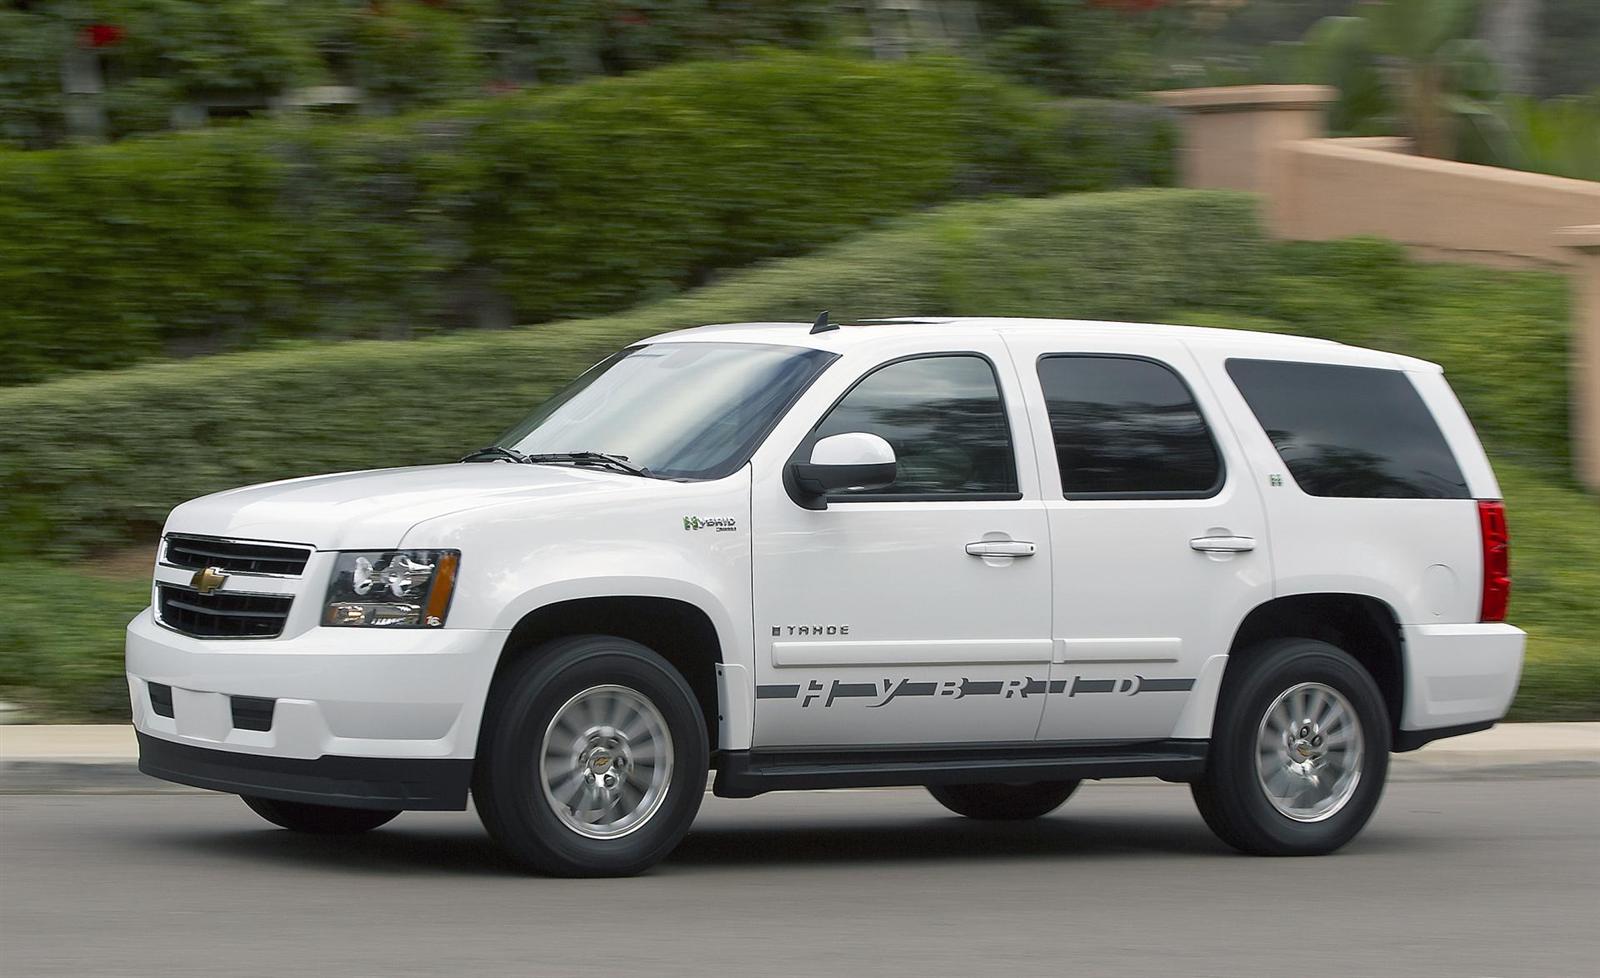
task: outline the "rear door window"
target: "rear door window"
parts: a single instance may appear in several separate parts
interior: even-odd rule
[[[1464,475],[1428,408],[1408,376],[1400,370],[1354,366],[1250,359],[1229,359],[1226,368],[1300,488],[1308,494],[1326,497],[1392,498],[1470,498]]]
[[[1222,462],[1208,427],[1187,385],[1168,365],[1131,356],[1075,354],[1042,356],[1037,368],[1050,422],[1064,496],[1070,499],[1123,498],[1199,498],[1214,495],[1224,482]]]

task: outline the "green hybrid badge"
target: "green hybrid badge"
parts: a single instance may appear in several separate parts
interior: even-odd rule
[[[708,518],[702,518],[695,516],[684,516],[683,521],[683,527],[685,531],[697,531],[705,529],[710,529],[719,532],[732,532],[737,530],[737,524],[735,519],[726,517]]]

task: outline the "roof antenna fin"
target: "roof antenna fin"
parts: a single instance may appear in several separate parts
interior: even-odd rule
[[[816,334],[832,330],[836,330],[839,328],[838,324],[833,324],[829,322],[829,314],[827,310],[823,310],[817,317],[810,331],[810,334]]]

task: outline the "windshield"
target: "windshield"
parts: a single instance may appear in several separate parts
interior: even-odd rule
[[[596,451],[626,458],[630,464],[645,468],[651,476],[673,479],[717,479],[741,467],[785,410],[835,356],[825,351],[763,344],[694,342],[653,344],[626,349],[593,367],[496,442],[499,446],[530,455]]]

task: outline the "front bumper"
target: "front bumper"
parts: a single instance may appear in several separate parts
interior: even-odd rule
[[[484,629],[392,630],[312,628],[293,637],[267,640],[204,640],[182,635],[158,624],[147,608],[127,629],[126,660],[134,723],[141,743],[141,768],[154,775],[188,784],[291,800],[351,805],[370,797],[365,807],[464,807],[465,776],[474,755],[483,706],[506,633]],[[238,696],[271,703],[270,724],[242,723],[237,715]],[[159,692],[160,712],[151,696],[151,683],[170,688]]]
[[[460,810],[465,809],[473,762],[469,759],[425,759],[325,756],[312,760],[286,758],[185,745],[138,732],[140,771],[155,778],[212,790],[304,803],[386,810]]]

